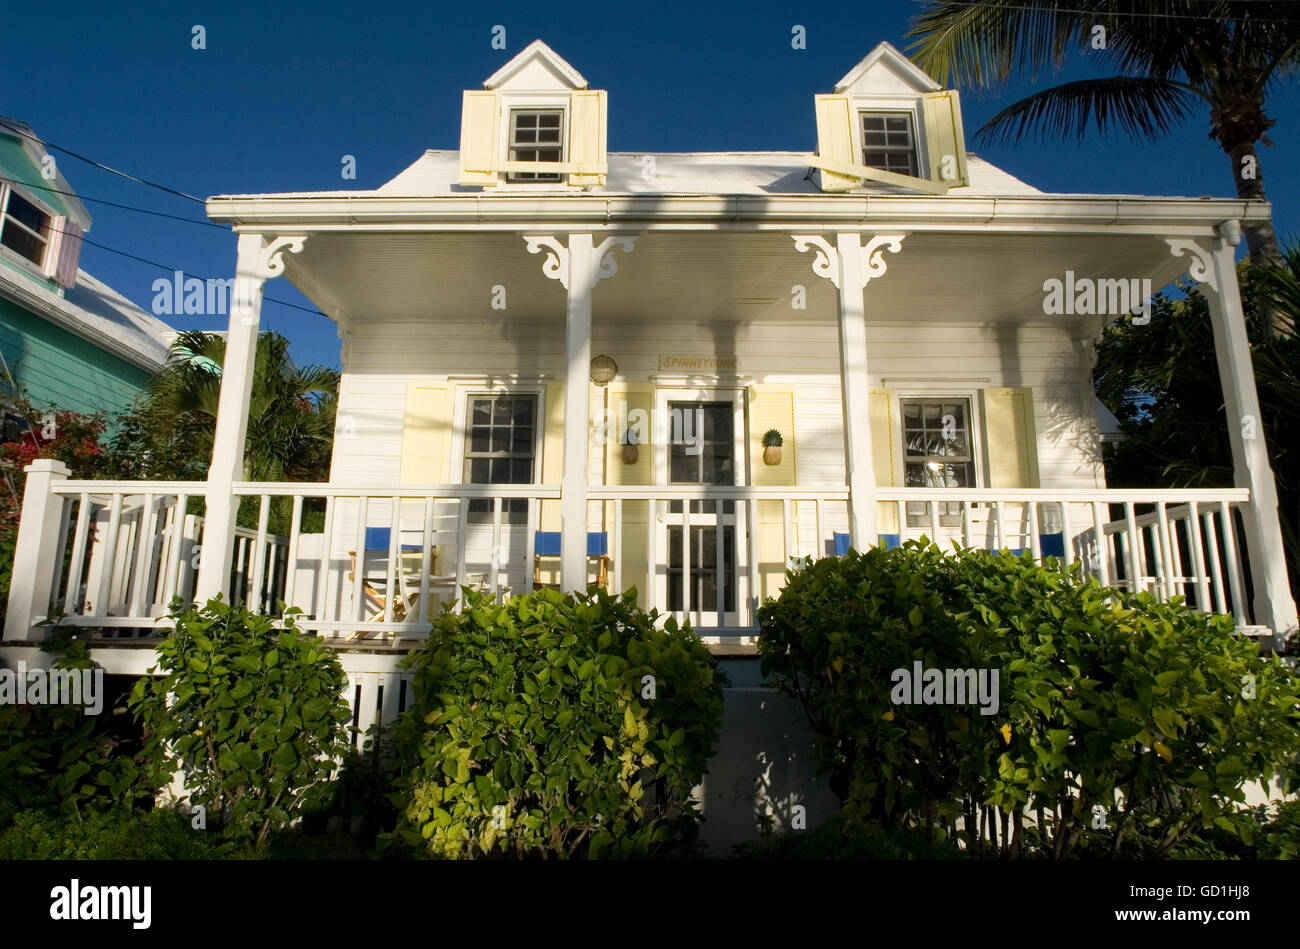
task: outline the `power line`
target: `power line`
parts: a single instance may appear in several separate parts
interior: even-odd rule
[[[1,180],[31,188],[48,191],[57,194],[74,197],[82,201],[87,201],[144,214],[227,231],[226,226],[209,221],[201,221],[189,218],[102,199],[85,196],[72,191],[66,191],[43,185],[26,182],[0,175]]]
[[[79,239],[87,244],[174,274],[178,271],[185,273],[181,268],[175,268],[89,239],[82,234]],[[263,295],[263,301],[288,307],[321,316],[327,316],[321,311]],[[202,277],[192,273],[188,275],[199,279],[208,280],[214,278]],[[51,228],[52,232],[58,229]],[[56,231],[60,233],[67,233],[62,231]]]
[[[6,124],[5,128],[14,133],[30,139],[45,148],[57,150],[98,168],[127,179],[153,187],[173,195],[202,204],[206,204],[203,199],[158,183],[123,172],[89,158],[80,154],[41,139],[30,133]]]

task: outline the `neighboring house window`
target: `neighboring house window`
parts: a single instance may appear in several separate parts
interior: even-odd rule
[[[469,397],[468,413],[469,423],[465,449],[464,482],[471,484],[527,484],[533,482],[537,400],[535,396],[473,395]],[[523,524],[527,522],[528,499],[511,499],[503,502],[503,523]],[[468,515],[472,523],[492,522],[494,502],[488,499],[474,499],[469,502]]]
[[[0,216],[0,243],[38,266],[43,266],[50,233],[51,218],[38,207],[8,187],[3,212]]]
[[[911,114],[898,112],[864,112],[860,112],[862,127],[863,164],[869,167],[914,177],[918,176],[916,148]]]
[[[512,110],[510,117],[509,160],[528,162],[559,162],[563,160],[562,154],[563,110]],[[560,182],[561,174],[552,172],[511,172],[508,180],[524,182]]]
[[[973,440],[971,434],[970,401],[966,398],[920,398],[901,400],[903,428],[904,486],[919,488],[976,487]],[[942,502],[938,504],[941,526],[961,526],[961,507],[959,503]],[[908,526],[921,527],[930,525],[927,502],[908,502]]]

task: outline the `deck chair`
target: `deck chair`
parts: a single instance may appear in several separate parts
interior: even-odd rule
[[[850,534],[846,532],[833,532],[833,546],[834,556],[839,557],[845,556],[850,548]],[[887,550],[899,546],[900,539],[898,534],[879,534],[878,539],[879,545]]]
[[[534,571],[533,588],[544,587],[559,589],[560,583],[543,583],[541,576],[544,558],[555,560],[561,558],[562,534],[558,531],[536,531],[534,542]],[[596,585],[603,589],[608,588],[608,571],[610,559],[608,553],[608,536],[606,532],[588,532],[587,537],[587,558],[595,558],[597,570]]]
[[[399,529],[398,562],[394,571],[393,589],[388,589],[388,557],[391,539],[391,529],[387,527],[367,527],[364,536],[365,569],[362,575],[362,595],[366,615],[363,622],[383,622],[391,598],[393,622],[407,621],[415,615],[421,588],[420,572],[423,558],[423,529]],[[440,549],[436,545],[431,552],[429,589],[431,593],[454,589],[455,578],[438,576],[437,571]],[[357,551],[348,551],[351,562],[348,580],[355,583],[357,567]],[[354,640],[364,638],[369,631],[357,630],[349,637]]]

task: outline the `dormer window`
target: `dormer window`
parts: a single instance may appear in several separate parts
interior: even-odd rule
[[[510,112],[509,144],[509,162],[540,162],[557,163],[563,161],[563,147],[564,135],[562,110],[547,110],[515,109]],[[516,172],[510,173],[508,181],[517,182],[561,182],[561,174],[557,172]]]
[[[917,153],[911,112],[887,112],[861,111],[860,115],[861,127],[862,161],[865,166],[912,177],[917,177]]]
[[[543,42],[537,39],[486,80],[483,89],[464,92],[458,182],[462,186],[527,190],[576,190],[605,185],[607,169],[607,92],[589,89],[587,81]]]
[[[5,189],[3,213],[0,213],[0,244],[8,248],[40,268],[44,265],[50,236],[51,217],[10,187]]]
[[[824,192],[842,192],[878,186],[937,195],[945,194],[952,188],[969,186],[958,92],[945,89],[888,43],[882,43],[837,83],[832,94],[816,94],[817,150],[808,163],[818,171],[817,183]]]

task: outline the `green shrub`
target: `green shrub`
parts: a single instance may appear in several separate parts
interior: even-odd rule
[[[1149,856],[1161,856],[1212,824],[1251,843],[1252,827],[1239,811],[1244,785],[1287,766],[1300,749],[1297,683],[1280,661],[1261,658],[1254,642],[1235,635],[1231,618],[1194,612],[1179,601],[1161,602],[1149,595],[1117,593],[1081,576],[1079,567],[1038,566],[1031,557],[970,550],[946,556],[930,543],[909,542],[898,548],[817,561],[793,572],[781,597],[760,609],[762,665],[777,686],[801,700],[818,735],[816,750],[848,817],[907,827],[964,826],[960,833],[977,850],[996,843],[1003,852],[1035,845],[1058,859],[1083,849],[1120,855],[1125,840],[1154,840]],[[926,668],[998,670],[1000,695],[995,715],[955,704],[894,704],[891,674],[918,661]],[[1024,826],[1024,809],[1034,812],[1037,829]]]
[[[223,847],[210,835],[192,828],[190,818],[169,809],[142,811],[116,809],[102,812],[89,812],[79,815],[60,815],[38,810],[29,810],[18,813],[9,827],[0,833],[0,860],[198,860],[215,859],[233,854],[229,847]]]
[[[688,795],[704,774],[721,727],[722,677],[713,658],[692,631],[668,619],[664,630],[655,629],[656,614],[637,609],[634,591],[617,597],[598,591],[582,596],[543,590],[496,604],[490,597],[469,592],[464,612],[440,614],[426,643],[410,657],[414,703],[393,730],[401,773],[396,799],[402,809],[396,838],[436,856],[453,858],[489,855],[556,857],[664,853],[691,840],[698,816]]]
[[[161,676],[139,680],[130,701],[149,729],[152,748],[169,748],[174,754],[163,767],[175,768],[176,757],[186,762],[185,781],[191,804],[201,805],[225,838],[249,843],[260,850],[272,830],[286,826],[302,811],[319,805],[330,796],[328,781],[347,747],[345,736],[348,708],[341,696],[344,675],[336,655],[320,638],[304,634],[293,625],[297,610],[287,611],[278,630],[271,619],[226,605],[219,597],[202,606],[174,614],[175,629],[158,647]]]
[[[32,807],[68,814],[88,809],[127,807],[153,796],[160,787],[151,755],[146,752],[134,756],[122,753],[104,724],[107,718],[124,710],[104,708],[100,715],[88,715],[82,706],[58,705],[15,705],[0,702],[0,829],[7,825],[15,813]],[[84,640],[75,640],[67,629],[59,631],[42,648],[62,654],[52,662],[55,669],[91,669]]]
[[[1257,854],[1260,859],[1276,859],[1296,860],[1300,859],[1300,801],[1292,800],[1275,806],[1272,815],[1263,825],[1256,837],[1258,841],[1258,850]]]

